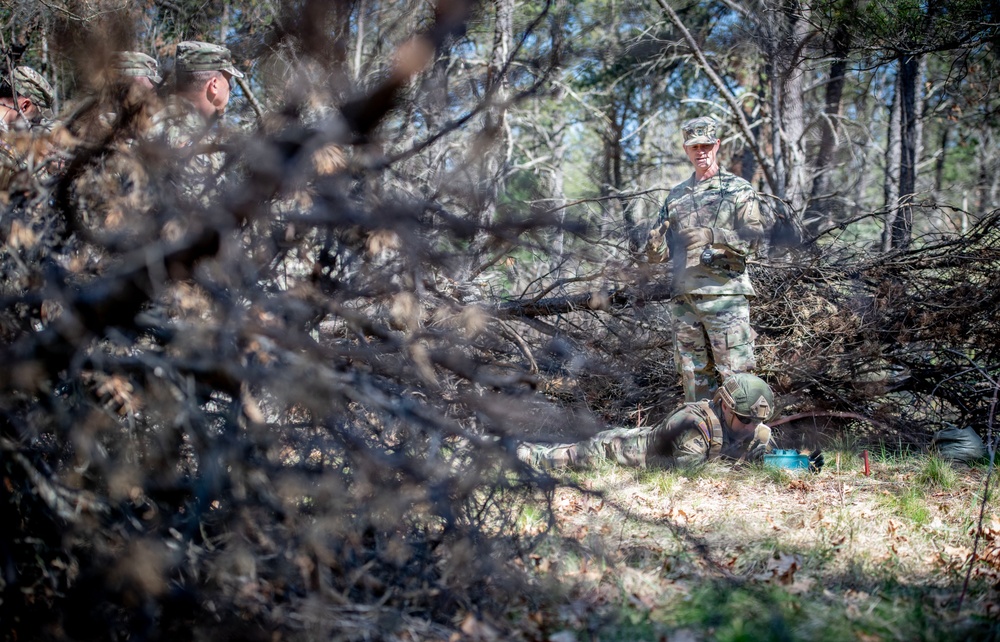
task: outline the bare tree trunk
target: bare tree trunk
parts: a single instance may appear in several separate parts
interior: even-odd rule
[[[358,81],[360,77],[364,47],[366,0],[359,0],[357,7],[357,31],[355,40],[356,44],[352,69],[353,80]]]
[[[979,180],[976,185],[976,208],[979,216],[985,215],[997,206],[997,197],[998,185],[996,168],[1000,160],[995,144],[996,138],[991,127],[981,127],[979,131],[979,139],[981,143],[979,147]]]
[[[743,149],[741,157],[741,177],[748,181],[752,182],[756,169],[756,161],[751,144],[748,140]],[[760,129],[759,124],[755,124],[752,129],[754,135],[759,137]]]
[[[557,216],[559,224],[553,243],[554,262],[558,263],[562,260],[565,246],[565,233],[563,227],[566,216],[566,205],[564,165],[566,152],[565,135],[563,131],[565,116],[564,112],[559,112],[554,125],[558,128],[552,151],[553,156],[552,163],[552,169],[550,173],[550,186],[553,202],[553,206],[559,208]]]
[[[916,133],[916,149],[914,157],[915,171],[924,155],[924,114],[926,113],[928,97],[924,90],[927,76],[927,56],[922,54],[919,58],[918,71],[915,85]],[[917,178],[915,173],[915,186]]]
[[[619,110],[618,106],[613,104],[609,109],[608,118],[608,123],[605,129],[604,142],[604,158],[600,191],[602,196],[613,196],[622,192],[622,158],[623,150],[621,140],[624,128],[623,119],[624,106]],[[618,224],[620,210],[625,210],[620,199],[608,200],[610,207],[606,209],[602,221],[602,234],[607,233]],[[628,220],[629,214],[625,211],[621,211],[622,215],[625,219],[626,235],[633,225]]]
[[[857,177],[852,196],[852,206],[849,218],[855,218],[868,208],[864,207],[865,196],[872,181],[872,172],[868,170],[872,164],[872,158],[875,153],[873,144],[866,142],[862,149],[853,171]],[[870,122],[872,118],[870,106],[871,98],[868,93],[863,93],[856,100],[854,104],[857,112],[863,120]]]
[[[49,65],[49,46],[48,35],[49,29],[45,28],[42,33],[42,68],[49,68],[52,79],[52,83],[55,93],[52,107],[55,114],[61,110],[59,90],[60,85],[58,76],[54,65]]]
[[[920,56],[912,55],[901,56],[899,63],[900,75],[900,175],[899,185],[900,207],[892,228],[892,248],[908,249],[912,238],[913,217],[912,204],[916,189],[916,178],[918,154],[920,143],[920,108],[921,102],[918,97],[920,81]]]
[[[947,120],[942,125],[941,135],[938,152],[935,164],[935,184],[934,182],[935,197],[937,198],[942,190],[944,170],[947,158],[947,151],[951,128]]]
[[[782,116],[781,95],[782,88],[776,58],[772,55],[768,59],[767,66],[771,97],[771,125],[772,161],[774,169],[774,194],[783,199],[786,195],[786,175],[781,132]]]
[[[786,51],[782,92],[783,106],[781,121],[787,147],[786,192],[794,211],[800,212],[804,209],[806,185],[806,162],[803,147],[803,136],[805,129],[805,119],[803,101],[803,58],[801,54],[802,48],[808,37],[809,27],[808,18],[809,8],[797,3],[785,12],[783,18],[789,22],[788,31],[791,37],[792,52]]]
[[[509,85],[505,70],[511,52],[514,8],[514,0],[494,0],[495,18],[494,41],[487,77],[487,86],[493,90],[492,104],[487,111],[485,121],[485,136],[492,138],[492,144],[486,152],[485,172],[482,178],[484,184],[483,219],[487,221],[494,219],[498,194],[502,189],[503,177],[510,162],[509,143],[509,134],[507,130],[507,102],[509,98]]]
[[[229,29],[230,11],[230,5],[228,0],[226,0],[223,4],[222,14],[221,14],[218,39],[220,43],[225,43]]]
[[[851,42],[851,33],[847,20],[841,22],[833,38],[834,49],[832,53],[834,61],[830,68],[829,80],[826,86],[823,118],[820,124],[822,131],[820,143],[812,164],[814,177],[810,195],[810,207],[825,225],[829,225],[833,213],[830,201],[826,199],[830,190],[830,173],[837,141],[836,130],[840,119],[842,98],[845,85],[845,76],[848,65],[847,57]]]
[[[894,83],[893,97],[890,107],[890,114],[885,157],[884,198],[886,213],[885,226],[883,231],[882,248],[885,252],[892,248],[892,232],[898,212],[899,200],[899,173],[900,169],[901,129],[900,107],[901,103],[900,80],[898,73]]]

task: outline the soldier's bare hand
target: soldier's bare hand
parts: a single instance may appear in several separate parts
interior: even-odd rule
[[[686,248],[700,247],[712,244],[713,240],[713,234],[711,229],[706,227],[693,227],[680,230],[679,235]]]

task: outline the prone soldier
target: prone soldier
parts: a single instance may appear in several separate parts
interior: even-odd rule
[[[664,468],[692,465],[720,458],[735,460],[757,460],[771,447],[771,430],[764,422],[775,410],[772,390],[765,381],[750,373],[738,373],[727,377],[712,399],[685,404],[664,421],[654,426],[609,429],[581,442],[555,445],[524,443],[516,450],[519,459],[540,468],[583,467],[600,460],[608,460],[631,466]]]

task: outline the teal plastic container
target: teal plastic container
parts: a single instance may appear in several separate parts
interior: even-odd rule
[[[793,470],[809,469],[809,460],[807,455],[801,454],[798,451],[789,449],[777,449],[763,456],[765,466]]]

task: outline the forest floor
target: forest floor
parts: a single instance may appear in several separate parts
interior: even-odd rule
[[[988,467],[954,464],[921,454],[872,452],[869,477],[863,474],[863,461],[854,449],[826,452],[827,466],[818,474],[794,475],[756,465],[733,471],[711,465],[694,471],[648,471],[609,465],[590,471],[569,473],[553,497],[556,522],[528,563],[542,595],[559,596],[550,602],[526,601],[523,611],[511,615],[524,638],[557,642],[667,640],[1000,640],[1000,498],[991,491],[980,528],[979,519]],[[542,511],[527,510],[520,521],[525,532],[543,532]],[[980,537],[967,591],[962,597],[977,529]]]

